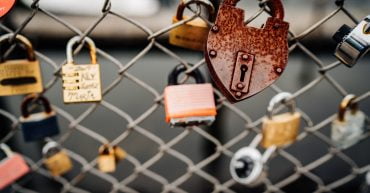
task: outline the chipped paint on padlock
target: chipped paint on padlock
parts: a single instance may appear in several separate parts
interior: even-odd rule
[[[283,20],[284,12],[282,4],[280,0],[271,0],[267,5],[270,7],[273,17],[268,18],[266,23],[262,29],[246,26],[244,23],[244,10],[235,7],[237,0],[229,0],[223,2],[220,7],[215,24],[215,30],[210,30],[207,41],[205,53],[205,58],[211,75],[217,86],[226,98],[232,102],[237,102],[243,100],[256,94],[269,86],[278,79],[283,72],[286,66],[288,57],[288,43],[287,39],[289,24]],[[240,51],[254,57],[253,68],[249,70],[250,75],[248,92],[235,91],[233,81],[235,79],[239,79],[235,75],[234,71],[239,69],[236,66],[239,58],[238,54]]]
[[[27,51],[27,59],[7,60],[6,61],[0,53],[0,96],[17,95],[22,94],[35,93],[39,93],[43,91],[43,87],[40,66],[39,62],[36,58],[31,42],[25,37],[21,35],[16,35],[15,41],[19,42],[25,46]],[[14,34],[11,33],[0,36],[0,44],[14,36]]]
[[[99,149],[99,154],[97,162],[99,170],[106,173],[110,172],[114,172],[116,169],[116,160],[113,147],[108,144],[104,144],[106,145],[102,145]]]
[[[42,152],[45,158],[44,163],[46,167],[50,172],[53,176],[59,176],[64,174],[70,171],[73,167],[72,162],[70,158],[66,152],[62,149],[60,147],[56,142],[52,141],[50,142],[49,142],[43,147]]]

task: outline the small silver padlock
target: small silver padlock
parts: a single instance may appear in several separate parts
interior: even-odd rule
[[[365,131],[366,116],[363,112],[358,109],[357,103],[352,102],[356,99],[355,95],[350,94],[345,97],[342,101],[339,107],[339,111],[336,119],[332,122],[331,129],[331,138],[335,146],[342,149],[345,149],[357,143],[363,137],[364,129]],[[350,109],[349,111],[346,109]]]
[[[244,184],[251,187],[259,185],[263,182],[267,175],[265,165],[268,160],[274,152],[276,150],[276,146],[272,146],[267,149],[266,150],[263,155],[259,152],[256,148],[258,144],[262,139],[262,135],[258,134],[249,146],[239,149],[234,155],[231,160],[230,165],[230,172],[233,179],[239,183]]]

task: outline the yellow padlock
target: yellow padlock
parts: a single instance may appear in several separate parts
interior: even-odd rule
[[[263,136],[261,143],[262,146],[266,148],[273,146],[277,146],[277,147],[286,145],[292,143],[296,140],[299,130],[301,115],[300,113],[295,111],[295,105],[294,101],[289,102],[290,112],[285,113],[277,115],[272,115],[272,113],[274,106],[283,101],[293,96],[289,93],[284,92],[280,93],[271,99],[268,108],[268,115],[263,118],[262,130]]]
[[[117,145],[115,145],[114,147],[113,145],[114,154],[116,163],[121,160],[125,159],[127,155],[126,151]]]
[[[0,96],[17,95],[22,94],[35,93],[39,93],[43,91],[43,87],[39,62],[36,58],[31,42],[24,36],[17,34],[15,40],[25,46],[27,50],[28,59],[5,60],[1,52],[0,57]],[[0,39],[0,45],[6,40],[8,40],[13,37],[14,34],[9,33],[1,36]]]
[[[113,147],[107,144],[103,145],[99,148],[98,164],[98,167],[100,171],[105,172],[114,172],[116,168],[116,159]]]
[[[207,23],[201,18],[198,17],[184,24],[172,29],[169,34],[169,43],[173,45],[189,49],[200,51],[204,50],[205,44],[209,31],[209,27]],[[215,11],[213,5],[210,1],[206,0],[200,0],[196,1],[192,0],[181,0],[177,10],[176,16],[173,17],[173,24],[174,24],[190,17],[182,15],[186,7],[191,4],[202,4],[208,9],[209,19],[211,21],[213,20]]]
[[[67,62],[62,68],[63,90],[63,95],[64,103],[94,102],[101,101],[102,97],[101,86],[100,70],[100,66],[97,62],[96,55],[96,48],[94,43],[89,37],[85,37],[84,41],[86,41],[88,45],[90,50],[91,64],[79,65],[74,64],[72,53],[72,49],[73,45],[79,42],[81,37],[75,36],[68,42],[67,47]]]
[[[45,159],[44,163],[46,167],[50,172],[53,176],[59,176],[64,174],[71,170],[73,166],[70,158],[66,152],[60,148],[58,144],[55,142],[49,142],[43,147],[42,152],[46,159]]]

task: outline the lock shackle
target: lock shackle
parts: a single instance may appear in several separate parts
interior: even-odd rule
[[[292,94],[287,92],[283,92],[276,95],[270,100],[267,110],[267,115],[269,119],[272,119],[273,114],[273,110],[276,105],[283,102],[292,97]],[[290,112],[293,114],[295,111],[295,103],[293,100],[286,105],[289,105]]]
[[[74,64],[72,49],[75,44],[80,42],[81,40],[80,36],[75,36],[69,40],[67,44],[66,52],[67,56],[67,64]],[[91,38],[87,37],[85,37],[82,41],[82,43],[87,43],[87,46],[88,44],[90,50],[90,54],[91,64],[97,64],[96,53],[96,48],[95,44]]]
[[[54,148],[56,148],[60,149],[58,143],[55,142],[55,141],[51,141],[49,142],[45,145],[44,146],[42,149],[42,153],[43,155],[47,155],[50,150]]]
[[[24,36],[19,34],[17,34],[15,38],[16,41],[24,45],[25,45],[27,52],[27,57],[29,61],[35,61],[36,59],[35,53],[33,49],[32,43]],[[14,35],[13,33],[10,33],[0,36],[0,45],[6,40],[7,40],[11,39]],[[0,63],[4,62],[6,60],[2,57],[4,56],[2,54],[0,57]]]
[[[208,0],[181,0],[180,4],[179,4],[177,9],[176,18],[178,21],[183,20],[183,14],[186,7],[192,4],[197,4],[202,5],[208,8],[209,15],[208,16],[208,20],[212,22],[215,16],[215,9],[212,3]]]
[[[282,3],[281,0],[268,0],[266,3],[266,5],[270,8],[272,17],[282,20],[284,19],[284,8]],[[224,0],[223,3],[231,6],[236,6],[236,4],[241,0]]]
[[[342,122],[345,121],[345,112],[348,110],[346,109],[350,109],[352,114],[354,114],[358,109],[358,104],[354,102],[353,102],[356,98],[356,96],[352,94],[348,94],[350,95],[345,96],[341,102],[339,106],[338,119],[338,120]]]
[[[40,100],[42,103],[44,107],[44,111],[47,113],[51,113],[52,111],[52,109],[49,101],[44,97],[40,95],[35,94],[31,94],[27,96],[26,96],[23,101],[21,105],[21,109],[22,117],[26,118],[30,116],[30,112],[28,110],[28,105],[35,100]]]
[[[100,155],[112,155],[114,154],[114,150],[112,146],[108,144],[105,144],[99,147],[99,151],[98,149]]]
[[[168,77],[168,85],[178,85],[178,77],[180,74],[181,73],[186,71],[187,69],[184,65],[180,64],[179,64],[171,71]],[[202,74],[198,68],[195,69],[189,73],[187,74],[190,76],[194,78],[197,84],[204,84],[205,82],[205,80]]]
[[[4,143],[1,143],[0,145],[0,149],[3,150],[7,157],[11,157],[14,153],[13,152],[10,148],[9,146]]]

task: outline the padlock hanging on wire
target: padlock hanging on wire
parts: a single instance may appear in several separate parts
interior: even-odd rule
[[[106,173],[110,172],[114,172],[116,170],[116,166],[118,163],[120,161],[126,158],[127,154],[126,151],[119,146],[118,145],[112,146],[109,144],[105,144],[99,147],[99,155],[97,161],[98,166],[99,170]]]
[[[44,163],[46,167],[50,172],[53,176],[59,176],[64,174],[70,171],[73,167],[72,162],[66,151],[61,148],[56,142],[52,141],[51,141],[46,144],[45,145],[42,149],[43,156],[45,157]]]

